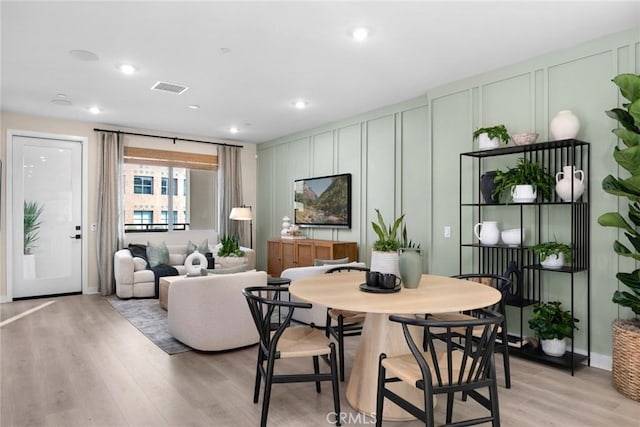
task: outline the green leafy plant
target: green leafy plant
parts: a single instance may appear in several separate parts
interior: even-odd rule
[[[396,252],[401,247],[401,243],[398,237],[398,231],[404,218],[404,214],[397,218],[393,223],[388,226],[385,223],[381,213],[378,209],[374,209],[377,215],[377,223],[372,221],[372,227],[378,238],[373,247],[374,251],[389,252]]]
[[[44,206],[40,205],[37,201],[30,202],[24,201],[24,223],[23,227],[24,231],[24,254],[31,254],[32,250],[35,246],[35,243],[39,237],[38,231],[41,225],[40,217],[43,211]]]
[[[572,331],[579,328],[575,325],[580,321],[573,317],[570,311],[562,309],[560,301],[552,301],[552,302],[536,304],[533,308],[532,316],[528,321],[530,329],[533,330],[538,338],[546,340],[554,339],[561,339],[572,336]]]
[[[511,138],[507,131],[506,127],[502,124],[490,127],[480,128],[474,131],[472,135],[473,135],[473,140],[476,140],[479,136],[479,135],[486,132],[489,139],[498,138],[506,144],[508,144]]]
[[[400,248],[418,249],[420,248],[420,244],[409,239],[408,236],[406,224],[403,225],[402,236],[402,240],[400,244]]]
[[[625,179],[609,175],[602,180],[602,187],[605,192],[620,197],[624,197],[629,200],[627,216],[628,221],[618,212],[608,212],[601,215],[598,219],[599,224],[606,227],[614,227],[622,230],[631,245],[631,249],[616,239],[613,244],[613,249],[618,255],[640,261],[640,235],[636,229],[640,224],[640,75],[628,74],[619,74],[612,81],[618,86],[623,97],[630,102],[622,104],[624,108],[615,108],[605,112],[608,116],[618,121],[620,127],[611,130],[623,143],[627,148],[614,147],[613,156],[616,162],[631,175]],[[615,290],[612,300],[615,304],[630,308],[636,315],[640,315],[640,268],[628,273],[619,271],[615,276],[633,292]]]
[[[221,247],[218,251],[217,256],[220,257],[243,257],[244,253],[239,246],[239,240],[238,236],[226,236],[221,239]]]
[[[539,192],[543,195],[544,199],[550,200],[555,183],[555,178],[543,168],[540,164],[532,162],[524,158],[520,158],[515,168],[508,168],[506,172],[500,170],[496,170],[496,176],[494,180],[496,187],[492,194],[500,199],[506,193],[511,200],[511,189],[517,185],[532,185],[534,190]]]
[[[528,248],[540,256],[540,260],[544,260],[546,258],[551,255],[559,255],[560,253],[564,254],[565,259],[569,262],[572,258],[572,250],[568,245],[554,241],[550,242],[546,242],[535,245]]]

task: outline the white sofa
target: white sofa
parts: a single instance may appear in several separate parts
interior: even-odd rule
[[[219,240],[216,230],[189,230],[180,231],[137,233],[126,233],[125,238],[125,248],[118,251],[114,254],[114,273],[116,284],[116,293],[119,298],[146,298],[155,296],[155,284],[153,271],[144,269],[144,266],[136,266],[131,253],[127,248],[129,244],[145,244],[149,241],[153,243],[166,242],[170,255],[170,264],[178,270],[179,274],[186,274],[184,266],[187,245],[190,240],[198,246],[207,238],[211,252]],[[248,248],[242,248],[248,261],[248,270],[255,269],[255,252]]]
[[[249,286],[267,286],[267,275],[265,271],[249,272],[178,279],[172,282],[169,288],[168,309],[168,320],[169,332],[178,340],[195,349],[205,351],[221,351],[255,344],[260,339],[245,298],[242,294],[242,289]]]
[[[348,264],[326,265],[321,266],[299,267],[290,268],[286,269],[281,273],[280,277],[290,279],[292,283],[301,278],[311,276],[325,274],[327,270],[335,267],[344,266],[349,266],[366,267],[366,264],[361,262],[353,262]],[[316,327],[326,328],[326,317],[327,307],[317,304],[313,304],[312,308],[308,310],[294,310],[293,320],[306,324],[314,323]],[[291,297],[292,301],[300,301],[292,295]]]

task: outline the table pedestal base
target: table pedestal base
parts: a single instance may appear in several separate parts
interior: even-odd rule
[[[384,353],[388,356],[406,354],[410,352],[402,331],[402,327],[399,323],[388,321],[389,314],[383,314],[367,313],[362,334],[349,379],[346,395],[347,400],[354,409],[369,416],[375,416],[377,389],[377,382],[378,362],[380,353]],[[389,385],[390,389],[406,398],[420,408],[424,408],[422,391],[401,382]],[[386,399],[384,403],[384,410],[383,419],[391,421],[403,421],[415,419],[414,417],[395,404]],[[421,329],[411,333],[417,338],[416,343],[422,343]]]

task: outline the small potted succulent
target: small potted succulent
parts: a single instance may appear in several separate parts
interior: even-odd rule
[[[552,302],[536,304],[533,308],[532,316],[528,321],[529,326],[536,334],[541,341],[542,350],[547,355],[559,357],[563,356],[566,351],[566,338],[571,338],[574,330],[578,329],[576,325],[579,321],[578,319],[573,317],[570,311],[562,309],[560,301],[552,301]]]
[[[217,252],[216,257],[216,261],[224,268],[237,266],[247,262],[244,252],[240,249],[238,236],[224,236],[220,242],[220,247]]]
[[[502,141],[506,144],[508,144],[511,138],[507,131],[506,127],[502,124],[494,126],[481,128],[474,131],[472,135],[474,140],[478,140],[480,150],[484,150],[496,148],[499,146],[500,141]]]
[[[572,250],[568,245],[554,241],[537,244],[529,248],[539,256],[541,265],[546,268],[558,269],[562,267],[565,261],[570,262],[572,258]]]
[[[506,172],[501,170],[497,170],[494,182],[496,186],[492,194],[501,199],[505,194],[511,200],[517,203],[529,203],[535,201],[539,191],[545,200],[550,200],[555,186],[555,178],[543,167],[540,164],[532,162],[524,158],[520,158],[516,166],[512,168],[508,168]]]

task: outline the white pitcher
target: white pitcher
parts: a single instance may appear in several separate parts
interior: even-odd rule
[[[498,243],[500,238],[500,232],[497,226],[497,221],[484,221],[484,222],[476,224],[474,228],[474,232],[475,236],[479,239],[481,244],[493,245]]]
[[[563,166],[563,171],[556,174],[556,184],[555,189],[557,193],[564,202],[569,202],[578,200],[584,192],[584,174],[582,170],[575,170],[575,166]],[[573,195],[572,192],[572,184],[573,186]],[[575,177],[579,174],[579,178]]]

